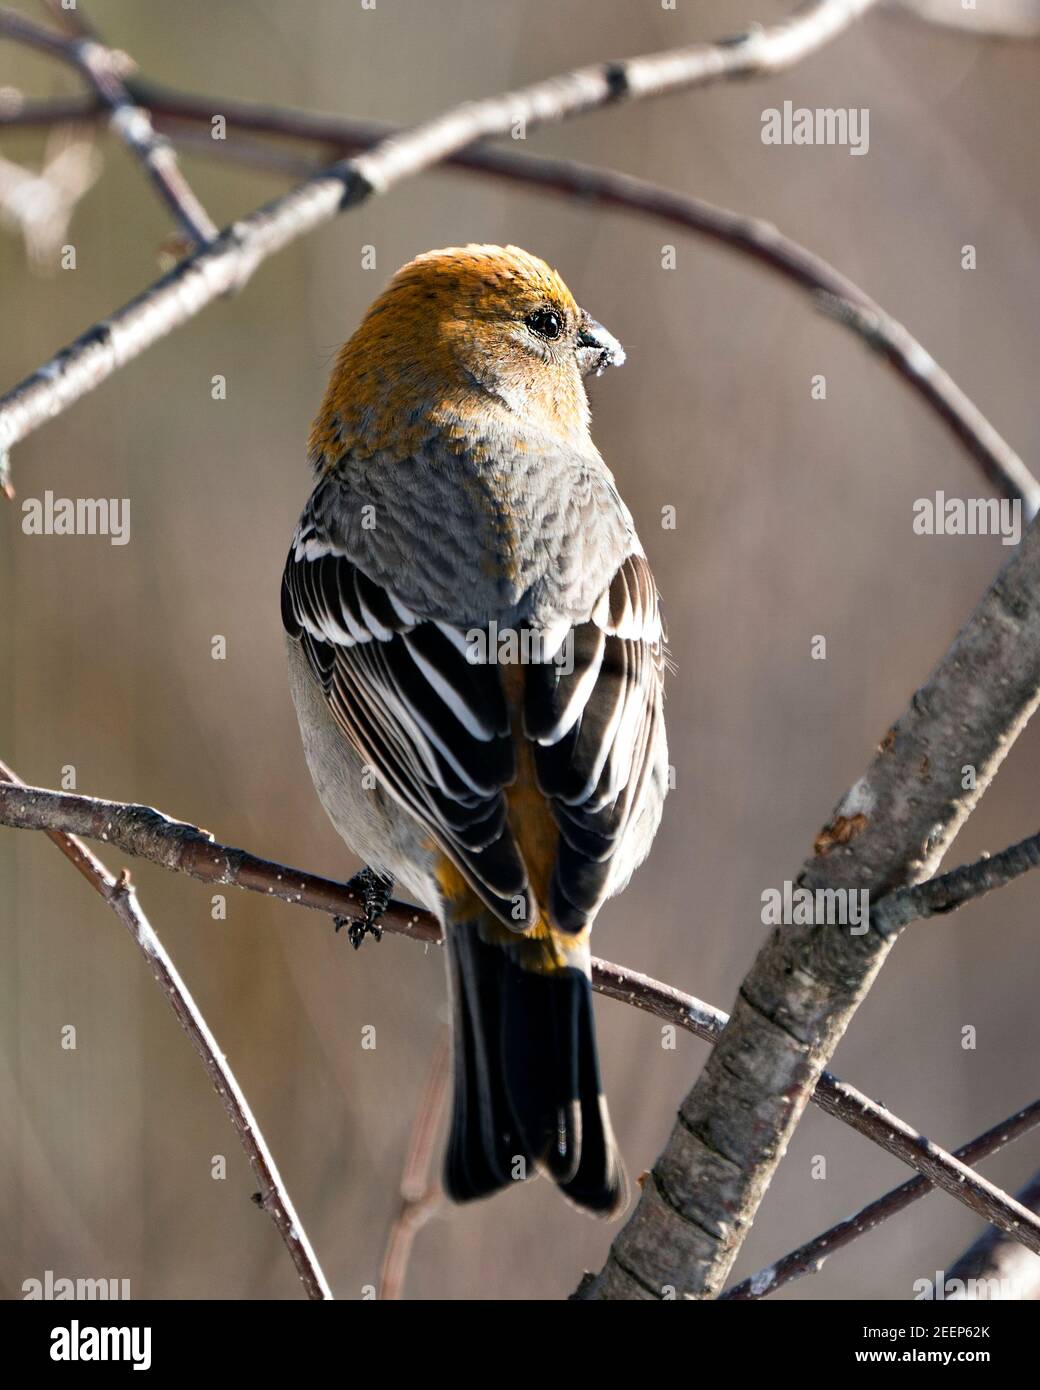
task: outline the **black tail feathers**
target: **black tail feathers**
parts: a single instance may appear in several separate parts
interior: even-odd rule
[[[544,973],[523,969],[509,948],[482,940],[477,924],[454,925],[448,933],[455,1015],[455,1097],[444,1182],[449,1196],[460,1202],[482,1197],[544,1168],[573,1202],[603,1216],[615,1216],[627,1203],[627,1184],[599,1083],[590,982],[580,969],[570,968]]]

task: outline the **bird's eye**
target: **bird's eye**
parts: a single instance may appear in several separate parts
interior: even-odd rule
[[[563,319],[559,313],[550,309],[539,309],[528,316],[525,321],[528,327],[534,332],[545,339],[554,340],[560,337],[563,331]]]

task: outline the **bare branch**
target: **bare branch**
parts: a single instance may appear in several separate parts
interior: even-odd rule
[[[921,1173],[924,1193],[933,1183],[978,1212],[1032,1250],[1040,1250],[1040,1219],[971,1169],[961,1156],[950,1154],[852,1086],[824,1070],[820,1076],[811,1099],[822,1108]],[[730,1019],[723,1012],[628,969],[593,960],[593,983],[597,991],[645,1010],[682,1027],[715,1045]],[[629,1271],[628,1298],[662,1297],[665,1288],[675,1288],[675,1278],[664,1278],[656,1288],[648,1288],[633,1271]],[[1040,1122],[1040,1101],[1033,1115],[1013,1137]],[[595,1296],[594,1281],[583,1283],[576,1297]],[[991,1153],[1007,1139],[992,1144]],[[655,1180],[651,1173],[644,1190]]]
[[[722,1035],[645,1190],[635,1216],[615,1243],[607,1267],[584,1293],[591,1297],[658,1296],[660,1271],[688,1297],[711,1297],[723,1281],[809,1095],[834,1112],[859,1106],[867,1121],[856,1126],[902,1156],[1034,1251],[1040,1251],[1040,1218],[822,1069],[905,920],[950,908],[1038,863],[1032,839],[1012,848],[995,876],[989,870],[877,915],[863,940],[814,929],[776,932],[744,982],[732,1022],[718,1014]],[[833,37],[874,0],[812,0],[785,23],[731,40],[582,70],[489,100],[472,102],[329,168],[236,225],[0,400],[0,470],[8,448],[217,297],[244,284],[265,258],[335,215],[482,138],[525,124],[556,120],[623,98],[647,96],[726,78],[780,70]],[[878,895],[925,872],[939,860],[1039,699],[1036,532],[1030,535],[866,774],[847,796],[820,837],[798,881],[809,888],[857,885]],[[776,269],[816,292],[821,306],[881,351],[959,435],[1007,497],[1023,497],[1035,515],[1040,489],[1017,456],[911,336],[824,262],[798,266],[784,243]],[[134,120],[139,113],[104,48],[89,40],[52,36],[37,45],[56,54],[59,40],[114,113],[113,122],[164,187],[154,131]],[[775,266],[777,234],[763,224],[740,219],[751,238],[742,248]],[[279,867],[232,850],[221,882],[241,882]],[[217,846],[193,827],[183,827],[199,839],[181,846],[201,876]],[[718,220],[734,216],[714,208],[715,232],[705,223],[705,205],[696,205],[701,232],[741,246],[739,230]],[[955,784],[952,748],[978,771],[969,793]],[[294,900],[327,892],[321,881],[303,875]],[[648,201],[646,185],[624,196]],[[138,826],[143,844],[157,826]],[[840,284],[819,284],[821,270]],[[408,930],[422,927],[413,913]]]
[[[934,409],[975,458],[993,487],[1005,497],[1023,499],[1027,520],[1032,520],[1040,511],[1040,484],[1005,440],[954,381],[903,325],[858,291],[860,298],[824,290],[816,296],[818,308],[856,333],[895,368]]]
[[[509,93],[464,103],[354,158],[336,163],[232,226],[102,323],[96,324],[0,400],[0,471],[11,447],[100,384],[121,367],[225,293],[242,288],[264,260],[344,211],[445,159],[475,141],[510,132],[519,122],[530,129],[585,113],[624,99],[644,99],[726,79],[771,74],[785,69],[833,39],[877,0],[808,0],[790,18],[766,29],[759,25],[733,38],[575,70]]]
[[[400,1187],[400,1205],[388,1238],[381,1272],[379,1298],[391,1302],[401,1298],[415,1236],[437,1211],[442,1199],[441,1187],[433,1172],[433,1159],[436,1139],[446,1097],[451,1048],[449,1028],[442,1027],[416,1114]]]
[[[653,217],[745,255],[812,294],[814,304],[880,354],[926,402],[969,451],[997,491],[1008,498],[1022,498],[1029,519],[1040,510],[1040,485],[1015,451],[909,331],[838,270],[764,221],[729,211],[630,176],[562,159],[544,158],[477,145],[457,153],[444,162],[447,166],[537,187],[543,191]],[[171,131],[174,139],[199,152],[299,177],[306,171],[300,159],[281,147],[240,138],[215,142],[192,124],[209,125],[218,111],[233,129],[317,142],[344,155],[369,148],[399,133],[399,128],[387,123],[283,110],[255,104],[196,97],[136,83],[131,90]],[[0,124],[46,123],[49,118],[45,102],[0,113]],[[67,104],[54,103],[54,118],[68,118]],[[90,103],[80,106],[81,114],[90,115]]]
[[[682,1107],[677,1123],[629,1222],[616,1239],[603,1272],[582,1291],[586,1298],[646,1297],[670,1284],[691,1298],[717,1297],[816,1081],[891,949],[895,934],[848,932],[814,926],[784,926],[774,929],[741,986],[731,1021]],[[885,737],[873,763],[837,807],[800,874],[797,884],[811,892],[839,889],[865,891],[875,898],[931,872],[980,798],[1040,699],[1040,526],[1034,524],[907,711]]]
[[[4,9],[0,11],[0,38],[5,38],[64,62],[70,61],[68,53],[68,38],[63,34],[40,24],[15,11]]]
[[[0,786],[0,822],[20,828],[65,830],[113,845],[129,854],[208,883],[240,887],[334,916],[350,916],[360,910],[360,905],[346,885],[279,864],[216,841],[210,833],[188,823],[175,820],[148,806],[122,803],[28,786]],[[421,909],[394,902],[379,919],[386,929],[428,942],[440,942],[440,928],[435,917]]]
[[[106,902],[127,929],[200,1058],[226,1110],[260,1187],[258,1202],[272,1218],[286,1246],[309,1299],[329,1300],[333,1296],[260,1128],[226,1058],[173,963],[140,906],[126,868],[117,879],[77,837],[62,831],[49,828],[46,833]],[[7,790],[25,786],[11,769],[0,761],[0,788]]]
[[[833,1252],[850,1244],[935,1189],[928,1180],[919,1175],[906,1181],[869,1204],[851,1217],[838,1223],[766,1268],[760,1270],[721,1294],[720,1299],[747,1301],[766,1297],[801,1276],[818,1271]],[[997,1152],[1010,1142],[1035,1129],[1040,1123],[1040,1101],[1038,1099],[953,1152],[955,1157],[969,1166]],[[991,1228],[984,1239],[1026,1252],[1017,1242],[1008,1240],[997,1230]],[[1018,1193],[1018,1201],[1034,1210],[1040,1209],[1040,1202],[1029,1200],[1029,1193]]]
[[[896,932],[912,921],[953,911],[970,901],[1010,882],[1033,868],[1040,867],[1040,834],[1035,834],[994,855],[986,855],[971,864],[965,865],[916,885],[889,894],[871,913],[872,924],[882,935]]]
[[[39,25],[15,12],[0,11],[0,36],[27,44],[58,58],[76,68],[85,78],[111,113],[110,125],[144,167],[151,181],[192,245],[205,246],[216,238],[218,230],[180,170],[172,145],[154,131],[148,112],[134,103],[120,76],[115,54],[88,34],[84,20],[80,35],[68,37]]]
[[[0,786],[0,822],[13,828],[70,831],[111,844],[132,855],[205,882],[241,887],[333,916],[348,915],[361,906],[348,885],[284,865],[219,842],[209,831],[169,817],[152,807],[31,786],[20,781],[9,788]],[[1040,834],[918,884],[893,890],[870,909],[871,924],[881,935],[890,935],[915,920],[949,912],[1040,865]],[[388,930],[426,942],[439,943],[442,935],[436,918],[427,910],[392,901],[381,919]],[[707,1014],[692,1030],[711,1040],[716,1034]],[[604,991],[622,999],[626,975]],[[688,996],[673,991],[674,998],[688,1002]],[[714,1010],[710,1019],[722,1017]]]
[[[217,842],[207,833],[187,823],[172,820],[153,809],[38,788],[0,786],[0,823],[23,829],[67,829],[114,844],[126,852],[207,882],[239,886],[332,915],[350,916],[359,907],[349,887],[266,860]],[[904,1122],[851,1086],[828,1073],[821,1074],[812,1099],[827,1111],[911,1166],[979,1214],[1009,1230],[1019,1227],[1018,1238],[1036,1245],[1040,1236],[1040,1221],[1016,1207],[1010,1198]],[[593,984],[598,992],[645,1010],[714,1044],[729,1020],[723,1012],[637,972],[599,960],[593,960]],[[425,941],[439,942],[440,926],[429,912],[392,902],[380,920],[381,927]]]
[[[98,120],[106,110],[95,94],[37,99],[27,98],[24,93],[14,87],[0,88],[0,127],[23,128],[29,129],[54,125]]]
[[[907,329],[836,268],[762,219],[745,216],[690,196],[676,193],[635,177],[566,160],[540,157],[480,146],[458,153],[449,163],[466,170],[538,187],[543,191],[641,214],[706,238],[756,261],[811,294],[814,306],[851,331],[888,362],[927,403],[972,455],[995,490],[1005,497],[1023,499],[1028,520],[1040,512],[1040,485],[1025,464],[966,394]],[[380,123],[335,122],[348,148],[363,148],[389,136],[395,128]],[[246,146],[241,157],[255,163],[260,157],[255,146]],[[277,151],[273,155],[284,164],[285,154]]]
[[[1020,1301],[1040,1301],[1040,1259],[991,1227],[961,1256],[946,1276],[943,1295],[946,1300],[975,1300],[992,1301],[1008,1299]],[[1040,1211],[1040,1172],[1036,1172],[1016,1198],[1032,1211]]]

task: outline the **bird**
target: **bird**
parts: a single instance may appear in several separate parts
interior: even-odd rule
[[[422,253],[395,273],[336,357],[307,450],[316,480],[290,545],[280,590],[291,690],[313,786],[336,830],[365,865],[359,878],[367,913],[351,925],[355,946],[376,924],[395,882],[439,917],[446,943],[453,1018],[454,1094],[442,1181],[451,1200],[468,1202],[544,1172],[575,1207],[609,1218],[625,1209],[628,1185],[601,1085],[592,1006],[589,933],[603,901],[622,890],[651,849],[670,781],[662,699],[667,653],[660,598],[632,517],[591,437],[586,379],[625,362],[621,343],[578,305],[558,272],[520,247],[472,244]]]

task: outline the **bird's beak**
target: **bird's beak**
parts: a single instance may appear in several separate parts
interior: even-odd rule
[[[619,341],[599,323],[585,313],[578,334],[577,358],[583,375],[593,374],[600,376],[608,366],[621,366],[625,361],[625,352]]]

